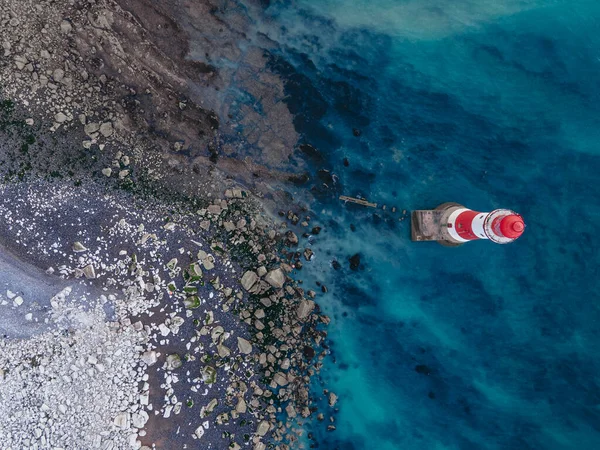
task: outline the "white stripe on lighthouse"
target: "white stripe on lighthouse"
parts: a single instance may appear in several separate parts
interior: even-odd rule
[[[462,212],[469,211],[469,209],[463,208],[462,209],[458,209],[452,212],[448,219],[447,228],[448,232],[453,239],[459,242],[468,242],[468,240],[463,238],[458,235],[456,228],[456,219]]]
[[[480,213],[476,216],[475,216],[472,222],[472,230],[475,235],[481,239],[489,239],[484,230],[484,224],[485,220],[489,213]]]

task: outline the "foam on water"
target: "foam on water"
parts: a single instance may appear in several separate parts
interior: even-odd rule
[[[330,332],[334,362],[323,375],[340,398],[334,433],[325,433],[323,424],[313,425],[320,448],[435,449],[532,449],[595,448],[600,446],[599,381],[600,366],[595,359],[599,344],[597,290],[599,240],[594,230],[600,219],[598,201],[600,90],[596,75],[600,68],[599,3],[557,1],[445,2],[418,0],[398,2],[328,0],[269,6],[269,19],[257,26],[283,47],[272,56],[272,67],[287,79],[287,100],[303,140],[319,150],[313,169],[327,168],[336,175],[325,189],[315,174],[316,209],[325,230],[312,241],[317,257],[301,274],[306,286],[321,280],[334,292],[320,297],[320,304],[332,317]],[[409,222],[374,211],[340,205],[336,196],[342,192],[405,209],[430,208],[446,201],[456,201],[483,212],[504,206],[524,214],[528,227],[522,238],[507,247],[479,241],[456,249],[409,242]],[[357,272],[349,270],[348,256],[361,254],[361,268]],[[343,267],[335,272],[329,263],[335,257]],[[352,128],[361,130],[360,138],[353,135]]]

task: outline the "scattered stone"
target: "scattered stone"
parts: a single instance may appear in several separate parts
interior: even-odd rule
[[[60,26],[61,32],[67,34],[71,32],[72,30],[72,26],[70,22],[66,20],[63,20],[60,24]]]
[[[74,243],[72,248],[74,252],[78,253],[79,252],[84,252],[88,250],[81,242],[78,241]]]
[[[130,426],[130,414],[126,412],[122,412],[115,417],[113,423],[118,427],[124,429],[128,429]]]
[[[95,270],[93,265],[90,264],[83,268],[83,273],[87,279],[92,279],[96,278]]]
[[[53,75],[52,75],[54,80],[59,83],[63,80],[65,74],[63,70],[59,68],[54,70]]]
[[[180,356],[176,354],[172,354],[168,356],[167,355],[166,364],[166,369],[169,370],[175,370],[181,367],[182,366],[182,362]]]
[[[203,437],[205,430],[204,432],[204,428],[201,424],[199,427],[197,427],[194,433],[197,438],[199,439]]]

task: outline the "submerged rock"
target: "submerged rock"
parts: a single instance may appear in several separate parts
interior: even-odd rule
[[[338,398],[336,394],[330,391],[328,400],[329,406],[333,407],[337,402]]]
[[[361,260],[360,254],[356,253],[358,254],[356,254],[349,258],[350,265],[350,269],[353,270],[358,270]]]

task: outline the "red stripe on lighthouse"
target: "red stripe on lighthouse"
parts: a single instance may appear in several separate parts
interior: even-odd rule
[[[466,240],[472,240],[479,239],[475,234],[472,229],[472,223],[474,218],[481,213],[471,210],[460,213],[456,219],[455,224],[455,230],[460,237]]]

